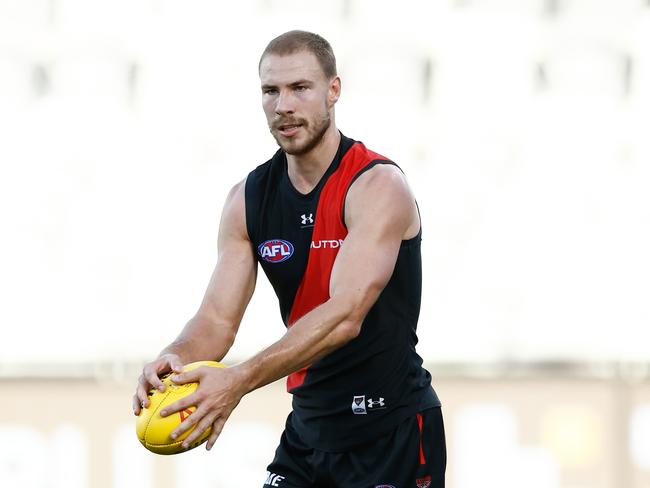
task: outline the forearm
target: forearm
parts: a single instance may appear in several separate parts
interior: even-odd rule
[[[169,345],[161,351],[160,355],[171,353],[178,355],[184,364],[201,360],[211,360],[220,361],[228,352],[234,341],[236,328],[228,324],[216,324],[204,317],[197,315],[188,322],[179,336]]]
[[[335,297],[316,308],[301,318],[290,327],[282,338],[250,359],[237,366],[240,370],[248,392],[264,386],[304,367],[310,364],[342,346],[358,334],[360,327],[361,319],[352,315],[352,302],[341,297]]]

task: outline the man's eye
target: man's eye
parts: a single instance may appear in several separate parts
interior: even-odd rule
[[[298,85],[300,86],[296,86],[295,89],[297,91],[302,91],[306,90],[306,87],[304,86]]]
[[[264,89],[263,92],[265,94],[274,94],[278,92],[276,91],[278,90],[270,88],[272,89]]]

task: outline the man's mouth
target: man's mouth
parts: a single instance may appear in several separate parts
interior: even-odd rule
[[[278,132],[284,136],[288,136],[287,137],[295,135],[298,131],[298,129],[303,125],[301,124],[283,124],[278,126]]]

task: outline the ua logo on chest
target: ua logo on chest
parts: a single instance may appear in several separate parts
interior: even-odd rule
[[[303,214],[300,216],[302,229],[303,228],[308,227],[312,227],[314,223],[313,213],[308,213],[310,214]]]

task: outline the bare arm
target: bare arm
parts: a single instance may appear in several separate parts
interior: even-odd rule
[[[419,220],[414,199],[402,173],[396,167],[379,165],[358,178],[348,193],[345,217],[349,232],[340,249],[333,268],[330,283],[330,299],[295,322],[281,339],[245,362],[228,369],[201,368],[172,378],[177,383],[199,381],[200,385],[196,392],[166,408],[161,415],[167,415],[192,405],[197,405],[197,410],[173,432],[178,435],[196,424],[194,430],[183,443],[189,445],[211,425],[213,429],[206,448],[211,448],[230,414],[245,394],[311,364],[359,335],[363,320],[392,275],[402,240],[416,234],[419,227]]]
[[[176,340],[160,353],[176,353],[185,363],[200,360],[210,359],[219,361],[225,356],[233,343],[244,313],[254,291],[257,269],[246,227],[244,192],[245,182],[241,182],[231,190],[227,198],[222,215],[218,239],[218,260],[200,307],[196,314],[186,325]]]
[[[199,309],[196,314],[186,325],[178,337],[160,353],[158,358],[144,366],[133,401],[134,414],[139,415],[142,406],[149,406],[147,391],[153,387],[165,390],[159,376],[172,370],[180,373],[183,364],[204,359],[220,360],[224,357],[232,345],[243,315],[254,290],[256,278],[256,265],[246,228],[244,190],[245,182],[240,182],[229,193],[222,213],[218,239],[218,260]]]

